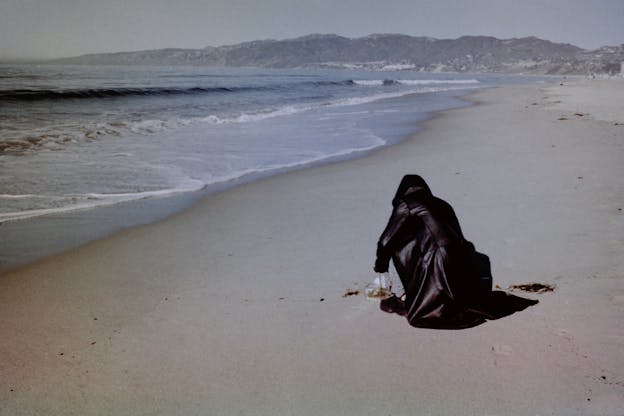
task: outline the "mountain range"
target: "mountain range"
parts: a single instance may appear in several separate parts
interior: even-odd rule
[[[173,48],[128,52],[92,54],[54,60],[52,63],[98,65],[190,65],[226,67],[303,68],[354,68],[384,70],[398,70],[405,69],[435,72],[483,72],[549,74],[620,74],[624,59],[624,44],[617,46],[607,46],[594,50],[586,50],[570,44],[553,42],[535,37],[504,39],[486,36],[465,36],[455,39],[439,39],[428,37],[417,37],[399,34],[376,34],[358,38],[350,38],[328,34],[316,34],[285,40],[261,40],[231,45],[198,49]]]

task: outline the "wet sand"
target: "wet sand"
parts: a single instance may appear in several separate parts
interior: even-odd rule
[[[295,414],[300,415],[460,414],[465,415],[620,415],[624,404],[624,262],[624,114],[620,110],[624,81],[575,81],[565,85],[514,86],[482,91],[470,97],[480,105],[446,112],[427,122],[424,130],[405,142],[361,159],[276,176],[210,196],[183,213],[157,223],[134,228],[0,276],[0,415],[136,414],[165,415]],[[454,331],[411,328],[403,318],[381,312],[377,303],[365,299],[361,290],[371,281],[376,239],[388,220],[391,199],[403,174],[422,174],[436,195],[453,204],[467,238],[491,258],[495,284],[501,287],[533,282],[555,285],[555,291],[542,294],[513,292],[540,303],[516,314],[469,329]],[[343,297],[347,290],[361,294]]]

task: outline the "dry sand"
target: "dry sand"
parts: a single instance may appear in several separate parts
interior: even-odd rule
[[[278,176],[211,196],[186,212],[159,223],[133,229],[0,276],[0,415],[624,415],[624,152],[624,115],[621,111],[624,81],[586,82],[571,85],[506,87],[479,92],[471,98],[481,105],[449,111],[426,123],[426,129],[406,142],[361,159]],[[403,173],[419,173],[428,180],[434,193],[454,205],[467,237],[492,260],[495,285],[541,282],[557,285],[554,293],[521,295],[541,302],[519,313],[466,330],[450,331],[412,328],[399,316],[385,314],[362,295],[342,297],[347,290],[360,290],[371,281],[376,240],[390,214],[390,201]]]

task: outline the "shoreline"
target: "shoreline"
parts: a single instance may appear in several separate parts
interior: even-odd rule
[[[470,95],[479,105],[444,111],[423,123],[422,131],[405,141],[362,158],[277,175],[220,192],[163,221],[121,231],[115,235],[1,275],[0,279],[0,354],[0,415],[38,414],[303,414],[369,415],[392,414],[619,415],[624,404],[624,337],[624,293],[620,284],[624,277],[623,208],[623,158],[624,120],[600,120],[601,106],[617,107],[624,83],[589,82],[573,83],[583,95],[582,109],[566,106],[567,86],[536,85],[499,87]],[[384,314],[362,295],[343,297],[348,290],[362,290],[374,277],[372,270],[376,239],[386,223],[396,186],[405,172],[422,174],[434,193],[453,205],[467,238],[491,258],[494,282],[502,287],[532,281],[556,284],[553,294],[517,294],[541,301],[538,305],[504,318],[462,331],[415,329],[398,316]]]
[[[320,161],[308,162],[264,172],[244,175],[239,177],[207,185],[199,190],[179,193],[171,196],[140,199],[87,208],[77,208],[62,212],[41,215],[0,222],[3,239],[0,245],[0,277],[4,274],[52,256],[58,255],[86,244],[102,239],[108,238],[124,230],[160,222],[185,211],[203,199],[242,185],[259,181],[275,176],[368,157],[378,151],[404,142],[420,132],[427,121],[446,111],[473,105],[469,97],[480,91],[491,87],[487,86],[474,90],[467,90],[454,93],[453,99],[458,102],[449,108],[419,113],[414,130],[398,142],[384,145],[368,150],[353,152],[356,156],[348,154],[328,157]],[[41,239],[42,229],[46,237]]]

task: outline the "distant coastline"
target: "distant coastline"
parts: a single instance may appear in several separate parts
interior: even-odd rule
[[[286,40],[260,40],[230,45],[197,49],[171,48],[126,52],[91,54],[59,59],[30,61],[36,63],[90,65],[173,65],[227,67],[292,68],[334,68],[376,70],[392,70],[403,69],[427,72],[521,73],[527,74],[566,75],[621,75],[624,59],[624,44],[617,46],[604,46],[595,50],[588,50],[566,43],[557,43],[535,37],[503,39],[487,36],[465,36],[454,39],[439,39],[428,37],[417,37],[399,34],[375,34],[358,38],[350,38],[329,34],[315,34]]]

